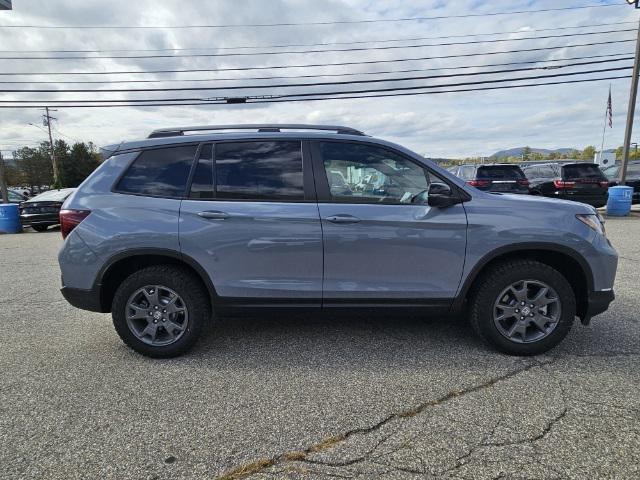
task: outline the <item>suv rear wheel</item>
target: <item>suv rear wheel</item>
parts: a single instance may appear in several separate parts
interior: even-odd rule
[[[159,358],[166,358],[180,355],[188,351],[196,342],[205,323],[209,318],[208,300],[207,295],[200,281],[186,269],[169,265],[159,265],[145,268],[132,274],[123,281],[115,293],[112,305],[112,316],[115,329],[123,341],[130,347],[143,355]]]
[[[532,260],[521,260],[502,263],[494,267],[475,281],[477,285],[471,297],[471,323],[475,331],[486,341],[499,351],[514,355],[534,355],[544,353],[561,342],[571,329],[576,313],[575,297],[572,288],[563,275],[548,265]]]

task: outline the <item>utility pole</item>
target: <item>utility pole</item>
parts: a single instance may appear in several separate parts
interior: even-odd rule
[[[55,152],[53,140],[51,129],[51,119],[56,120],[56,118],[49,115],[50,110],[49,107],[45,107],[45,113],[43,117],[48,128],[48,132],[50,144],[50,150],[53,172],[53,181],[54,185],[58,186],[58,182],[59,178],[57,164],[55,156]],[[53,109],[50,111],[58,111]]]
[[[4,161],[2,156],[2,152],[0,150],[0,196],[3,203],[9,203],[7,186],[5,172],[5,168]]]
[[[630,93],[626,124],[623,151],[623,156],[620,171],[619,185],[625,185],[630,145],[633,126],[633,121],[634,117],[638,86],[638,78],[640,66],[640,18],[639,20],[634,62],[632,74],[631,90]],[[638,9],[638,4],[637,0],[634,2],[636,7]]]

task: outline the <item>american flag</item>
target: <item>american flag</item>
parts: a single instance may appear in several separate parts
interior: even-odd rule
[[[611,129],[612,127],[612,104],[611,93],[611,89],[610,87],[609,92],[607,104],[607,114],[608,124]]]

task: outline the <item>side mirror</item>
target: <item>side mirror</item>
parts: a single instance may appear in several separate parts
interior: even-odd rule
[[[427,204],[432,207],[445,208],[460,203],[460,199],[456,196],[454,196],[452,190],[448,185],[441,183],[431,183],[427,193]]]

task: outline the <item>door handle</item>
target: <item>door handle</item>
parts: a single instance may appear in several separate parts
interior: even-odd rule
[[[203,211],[198,213],[198,217],[199,216],[203,218],[214,220],[223,220],[229,218],[230,215],[228,213],[220,211],[216,211],[210,210],[212,211]]]
[[[331,216],[325,218],[326,221],[333,223],[340,224],[344,224],[357,223],[361,221],[360,219],[354,216],[345,214],[339,214]]]

